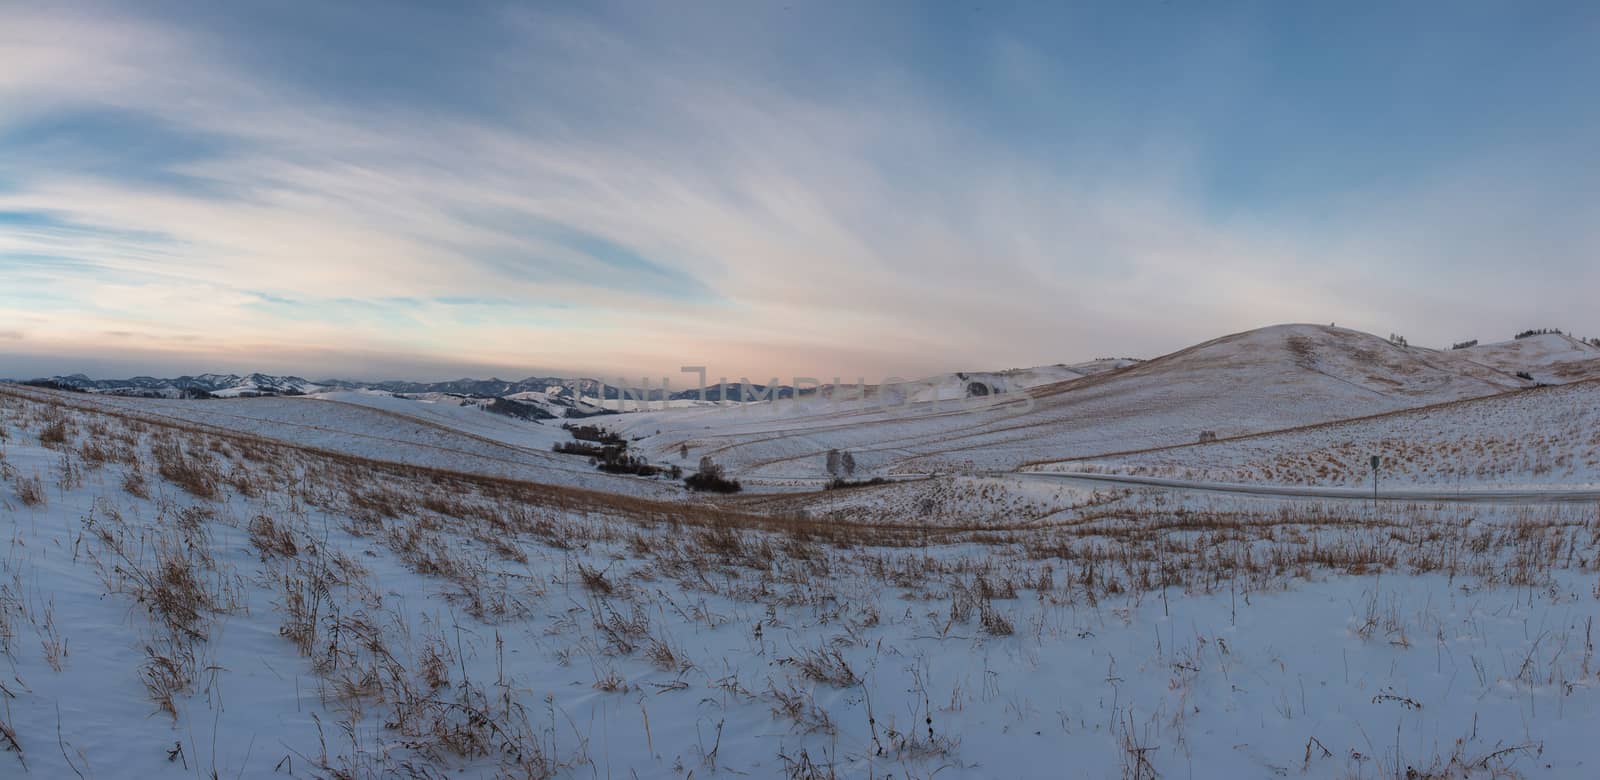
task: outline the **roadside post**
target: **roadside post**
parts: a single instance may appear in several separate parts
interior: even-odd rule
[[[1372,455],[1370,461],[1372,471],[1374,507],[1376,508],[1378,499],[1378,474],[1381,463],[1380,455]]]

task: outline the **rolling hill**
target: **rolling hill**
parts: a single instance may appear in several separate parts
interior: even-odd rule
[[[668,409],[607,420],[608,424],[640,440],[638,447],[664,460],[709,455],[737,473],[754,478],[786,479],[822,476],[824,456],[829,449],[851,450],[862,474],[912,473],[1011,469],[1026,463],[1189,443],[1208,431],[1224,438],[1486,396],[1533,386],[1537,382],[1517,376],[1519,370],[1552,380],[1579,379],[1590,374],[1571,370],[1577,349],[1552,350],[1546,337],[1451,352],[1397,345],[1367,333],[1325,325],[1278,325],[1221,337],[1162,357],[975,399],[914,382],[899,396],[880,391],[852,401],[816,398],[732,408]]]

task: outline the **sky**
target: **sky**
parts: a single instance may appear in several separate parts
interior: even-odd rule
[[[1600,336],[1600,99],[1600,6],[1590,3],[832,3],[143,2],[105,4],[0,0],[0,376],[156,374],[251,371],[362,379],[548,375],[671,376],[694,364],[712,376],[902,377],[1164,353],[1219,335],[1282,322],[1329,322],[1436,346],[1550,326]]]

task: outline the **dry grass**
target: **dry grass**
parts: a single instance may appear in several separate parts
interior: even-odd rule
[[[38,434],[38,441],[46,447],[53,448],[65,445],[70,437],[70,432],[66,418],[58,415],[52,419],[48,419],[45,425],[40,430]]]
[[[164,479],[178,486],[191,495],[203,499],[216,499],[223,481],[217,470],[215,463],[208,453],[185,450],[183,445],[172,438],[157,444],[152,449],[158,472]]]
[[[598,595],[605,596],[610,595],[616,590],[603,570],[599,570],[580,562],[575,565],[580,579],[585,588]]]
[[[142,472],[135,467],[125,472],[122,481],[122,489],[130,495],[147,500],[150,496],[147,482]]]
[[[273,556],[292,558],[299,554],[299,546],[295,539],[295,534],[286,526],[280,525],[267,515],[258,515],[249,522],[248,531],[251,543],[264,560]]]
[[[850,660],[880,616],[840,584],[897,594],[909,604],[904,618],[885,610],[884,620],[929,620],[929,631],[985,643],[1037,630],[1018,614],[1029,603],[1096,605],[1113,594],[1133,603],[1172,592],[1249,594],[1282,589],[1314,573],[1438,572],[1478,584],[1539,588],[1561,569],[1600,572],[1600,515],[1591,507],[1534,508],[1502,522],[1475,521],[1448,507],[1327,503],[1178,505],[1153,492],[1109,491],[1045,514],[928,526],[919,520],[891,520],[849,506],[817,512],[806,497],[757,497],[693,504],[661,502],[368,461],[241,436],[106,415],[103,428],[73,423],[92,439],[114,441],[134,424],[148,427],[127,462],[156,464],[148,486],[136,464],[124,473],[123,490],[132,496],[158,495],[156,529],[141,531],[98,511],[88,526],[108,589],[147,607],[155,631],[140,674],[158,710],[172,714],[192,684],[210,620],[236,603],[229,578],[209,557],[208,529],[227,522],[245,531],[264,580],[274,583],[280,630],[325,681],[324,697],[354,723],[374,708],[410,758],[376,758],[370,745],[346,745],[317,766],[327,776],[413,774],[466,758],[492,762],[503,775],[544,777],[583,761],[584,745],[552,749],[545,737],[556,728],[554,712],[530,718],[504,679],[473,680],[443,625],[429,635],[399,633],[364,570],[309,529],[312,512],[388,551],[450,599],[453,613],[485,635],[502,622],[564,600],[558,629],[579,638],[567,657],[590,659],[601,691],[674,691],[703,675],[714,678],[716,659],[691,659],[669,634],[674,619],[713,629],[743,617],[718,614],[700,595],[733,600],[754,612],[794,607],[837,632],[826,644],[783,651],[756,628],[754,643],[786,669],[767,683],[718,682],[730,697],[757,697],[801,734],[835,734],[840,728],[811,696],[818,686],[849,690],[874,671]],[[877,756],[944,761],[959,745],[939,730],[924,694],[909,727],[884,719],[871,727]],[[1411,642],[1421,634],[1376,599],[1356,616],[1359,634],[1373,642]],[[784,772],[795,777],[832,777],[832,762],[792,749],[782,755]],[[1117,729],[1133,776],[1148,776],[1147,744],[1131,722]],[[915,486],[887,486],[917,501],[957,501],[954,483],[932,480]],[[620,677],[627,658],[675,677]],[[163,483],[177,485],[194,505],[179,510]],[[552,567],[557,576],[528,576],[530,556]],[[717,746],[708,739],[701,757],[713,764]],[[248,523],[228,512],[243,503]],[[972,500],[1009,501],[998,492]]]
[[[146,659],[140,668],[140,678],[150,699],[156,703],[159,712],[169,715],[176,722],[179,716],[177,700],[189,692],[196,664],[191,645],[180,644],[159,651],[149,645],[145,647]]]
[[[177,719],[177,701],[188,694],[200,668],[201,647],[208,639],[216,616],[238,611],[243,603],[243,585],[220,568],[210,553],[209,527],[215,513],[202,507],[162,507],[154,527],[140,529],[129,523],[111,502],[100,501],[84,524],[90,543],[88,551],[107,592],[127,595],[149,615],[149,635],[145,641],[145,660],[138,673],[157,710]]]
[[[9,705],[7,702],[5,712],[0,712],[0,749],[5,752],[14,753],[25,774],[27,773],[28,767],[25,754],[18,739],[18,734],[10,722],[9,711]]]
[[[819,707],[809,691],[797,688],[791,681],[782,686],[771,685],[768,692],[773,702],[773,713],[794,722],[796,729],[803,733],[823,733],[831,736],[837,733],[837,727],[825,709]]]
[[[48,496],[42,480],[37,476],[25,477],[19,475],[15,481],[14,492],[17,498],[24,506],[33,507],[44,506],[48,500]]]
[[[780,659],[780,663],[795,667],[806,679],[840,688],[847,688],[855,685],[861,681],[837,647],[805,648],[799,655]]]

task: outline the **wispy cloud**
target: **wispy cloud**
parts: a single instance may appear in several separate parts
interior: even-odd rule
[[[30,317],[28,349],[92,356],[108,332],[191,369],[246,367],[264,353],[304,356],[306,372],[338,371],[356,355],[415,355],[409,364],[670,373],[686,362],[720,365],[730,372],[892,375],[1163,350],[1218,332],[1286,320],[1334,320],[1441,342],[1536,323],[1585,328],[1595,276],[1594,175],[1566,164],[1594,153],[1594,134],[1543,122],[1381,171],[1316,152],[1338,129],[1306,125],[1312,105],[1283,99],[1282,71],[1320,77],[1327,63],[1291,51],[1272,19],[1174,17],[1125,26],[1080,18],[920,20],[878,6],[847,20],[815,9],[741,9],[740,13],[530,10],[483,4],[451,10],[245,6],[171,15],[74,6],[14,10],[0,36],[0,157],[0,251],[0,325]],[[1421,94],[1449,73],[1394,60],[1379,53]],[[1545,39],[1567,66],[1594,67],[1569,38]],[[1396,134],[1448,132],[1408,107]],[[1403,97],[1395,85],[1369,85],[1375,110]],[[1350,85],[1328,84],[1325,100],[1360,107]],[[1338,141],[1340,153],[1388,149],[1360,123],[1366,146]],[[1509,257],[1572,281],[1539,285]],[[1052,46],[1029,31],[1039,25],[1077,46]],[[1503,78],[1520,85],[1542,73],[1507,66]],[[1424,53],[1447,61],[1470,53],[1435,47]],[[1275,167],[1247,157],[1246,136]]]

